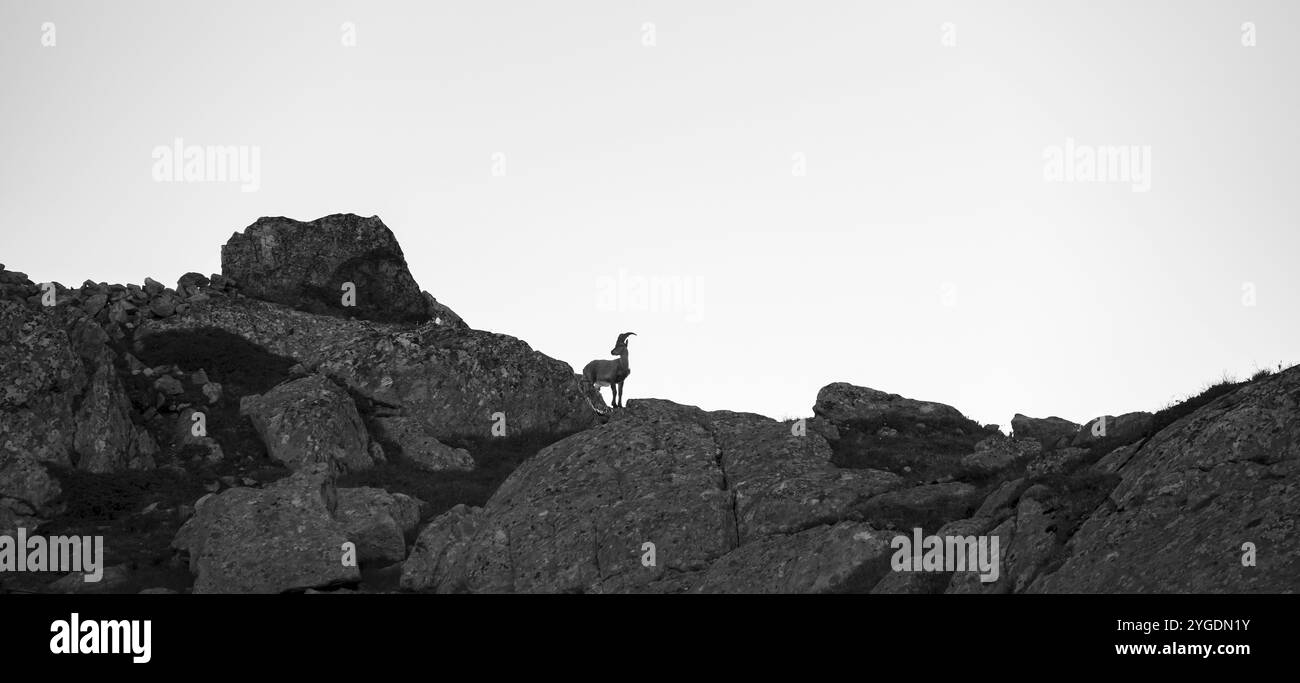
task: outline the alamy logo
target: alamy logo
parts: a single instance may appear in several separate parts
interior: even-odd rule
[[[55,620],[50,627],[51,636],[50,651],[54,654],[132,654],[134,663],[148,663],[151,659],[151,620],[81,620],[79,614],[74,612],[68,620]]]
[[[103,536],[57,536],[47,539],[41,536],[28,536],[25,528],[18,528],[16,536],[0,535],[0,572],[80,572],[84,574],[83,580],[88,583],[100,582],[103,575]]]
[[[1044,177],[1046,181],[1074,183],[1085,182],[1116,183],[1129,183],[1133,192],[1147,192],[1151,186],[1151,147],[1132,145],[1106,146],[1079,145],[1073,138],[1067,138],[1064,146],[1052,145],[1044,148]]]
[[[211,146],[185,145],[183,139],[177,137],[171,146],[160,145],[153,149],[152,179],[156,182],[240,182],[242,192],[256,192],[260,186],[260,146]]]
[[[891,547],[896,549],[890,563],[894,571],[957,572],[979,571],[980,581],[986,583],[996,581],[1000,574],[999,538],[995,536],[924,536],[921,528],[914,528],[912,536],[898,535],[891,542]]]

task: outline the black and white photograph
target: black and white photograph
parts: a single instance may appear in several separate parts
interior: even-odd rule
[[[237,654],[270,664],[334,667],[335,653],[380,651],[395,671],[476,646],[508,661],[515,640],[557,638],[561,652],[620,652],[638,670],[639,648],[739,636],[758,662],[777,631],[808,638],[852,622],[858,647],[933,660],[937,671],[1014,647],[1056,660],[1116,667],[1222,667],[1249,674],[1294,652],[1300,560],[1300,4],[1289,0],[700,0],[262,0],[0,0],[0,659],[171,673]]]

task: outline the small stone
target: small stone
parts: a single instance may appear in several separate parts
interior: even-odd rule
[[[170,396],[180,395],[184,393],[184,388],[180,381],[171,375],[163,375],[154,381],[153,385],[155,389],[163,394]]]
[[[209,404],[214,404],[218,402],[222,395],[222,384],[214,382],[210,382],[202,386],[202,392],[207,399]]]

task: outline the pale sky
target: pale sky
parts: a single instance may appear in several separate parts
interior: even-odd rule
[[[188,271],[220,272],[220,245],[261,216],[379,215],[396,234],[419,284],[477,328],[510,334],[577,368],[607,354],[617,333],[634,330],[626,395],[789,417],[810,415],[817,389],[836,380],[953,405],[976,420],[1008,426],[1014,412],[1083,421],[1097,414],[1156,409],[1220,376],[1300,361],[1294,345],[1300,331],[1300,131],[1300,6],[1293,2],[309,2],[5,2],[0,7],[0,262],[39,281],[166,282]],[[153,150],[180,138],[188,145],[258,148],[258,189],[242,193],[239,182],[155,182]],[[1148,149],[1149,192],[1125,182],[1048,182],[1044,154],[1071,145]],[[636,284],[673,285],[664,297],[638,298]]]

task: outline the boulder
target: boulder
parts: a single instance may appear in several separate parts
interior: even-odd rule
[[[375,418],[374,422],[377,428],[376,437],[385,442],[396,445],[401,455],[416,466],[427,471],[469,471],[475,468],[475,460],[469,452],[462,448],[453,448],[442,443],[433,436],[433,431],[424,421],[413,417],[396,416]]]
[[[1145,436],[1152,425],[1153,414],[1145,412],[1132,412],[1117,416],[1104,416],[1092,419],[1080,428],[1072,440],[1070,445],[1078,447],[1086,447],[1103,439],[1120,444],[1131,443]]]
[[[425,298],[409,270],[401,248],[391,230],[376,216],[365,218],[351,214],[334,214],[307,223],[282,217],[259,219],[242,233],[235,233],[222,248],[222,274],[237,281],[243,294],[309,311],[391,322],[424,322],[438,318],[441,326],[465,327],[464,322],[449,309]],[[354,305],[344,301],[345,289],[356,296]]]
[[[1080,425],[1058,417],[1034,418],[1017,413],[1011,421],[1013,432],[1013,436],[1017,439],[1036,439],[1044,448],[1049,450],[1068,443],[1078,432]]]
[[[813,414],[837,424],[853,421],[868,421],[888,419],[899,424],[907,423],[956,422],[961,423],[970,422],[956,408],[940,403],[910,399],[869,388],[841,382],[826,385],[818,392]],[[978,430],[979,425],[971,423]]]
[[[370,468],[373,464],[368,433],[352,399],[346,392],[324,376],[314,375],[285,383],[260,396],[245,396],[240,403],[240,414],[249,417],[266,446],[270,456],[296,470],[317,463],[329,464],[339,472],[358,471]]]
[[[368,487],[338,489],[338,504],[335,516],[344,521],[346,537],[356,545],[358,560],[363,563],[389,564],[406,559],[406,538],[408,534],[413,534],[419,522],[421,502],[417,499],[399,493],[391,494],[383,489]]]
[[[188,555],[190,571],[195,575],[193,593],[280,593],[359,582],[359,568],[343,564],[344,544],[348,542],[347,525],[335,517],[339,496],[329,467],[318,463],[264,488],[232,488],[200,500],[193,516],[179,529],[172,546]]]

